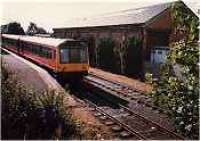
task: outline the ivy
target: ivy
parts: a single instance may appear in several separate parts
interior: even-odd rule
[[[198,108],[199,102],[199,53],[200,55],[199,45],[197,41],[199,37],[198,26],[198,18],[192,13],[190,9],[185,6],[182,2],[176,2],[172,7],[173,29],[173,33],[176,37],[174,41],[171,45],[171,50],[167,58],[167,62],[163,65],[160,71],[161,73],[159,80],[153,83],[154,88],[153,89],[152,95],[155,104],[165,109],[173,120],[176,127],[177,131],[187,138],[192,139],[199,139],[199,110]]]
[[[138,77],[142,75],[141,73],[142,65],[142,57],[141,59],[142,53],[142,40],[134,36],[130,38],[129,37],[128,44],[126,51],[126,54],[124,60],[125,58],[125,71],[126,75]]]
[[[111,38],[102,38],[99,43],[97,50],[98,62],[98,66],[103,69],[109,71],[116,72],[116,63],[114,50],[115,44],[113,39]]]

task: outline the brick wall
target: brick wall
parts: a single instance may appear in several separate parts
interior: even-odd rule
[[[143,52],[142,57],[144,61],[150,61],[150,58],[151,50],[154,46],[159,45],[168,46],[169,42],[169,38],[171,31],[171,19],[170,10],[166,10],[159,15],[148,22],[144,24],[134,25],[119,25],[113,26],[95,27],[75,28],[71,28],[55,29],[54,32],[54,37],[82,39],[87,41],[88,42],[89,52],[90,62],[91,66],[96,67],[96,61],[97,61],[96,57],[96,53],[95,51],[98,46],[99,42],[101,38],[111,38],[115,41],[116,47],[117,48],[123,46],[125,40],[129,38],[134,36],[139,38],[143,40]],[[143,71],[143,67],[142,66],[141,71]]]

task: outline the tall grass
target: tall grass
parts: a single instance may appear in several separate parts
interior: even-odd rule
[[[72,117],[72,116],[63,103],[64,99],[64,93],[60,92],[46,90],[45,92],[37,93],[33,90],[24,86],[15,76],[16,75],[8,71],[3,63],[1,74],[2,82],[2,89],[1,93],[2,101],[2,131],[1,136],[2,134],[2,139],[69,139],[80,138],[80,128],[76,122]]]

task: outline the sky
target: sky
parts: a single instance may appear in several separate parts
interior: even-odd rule
[[[52,32],[52,28],[59,27],[65,27],[66,24],[72,20],[80,18],[89,17],[103,14],[123,10],[130,9],[157,4],[165,2],[170,2],[175,0],[0,0],[0,24],[6,24],[10,22],[16,21],[20,23],[23,27],[26,30],[30,22],[34,22],[39,26],[45,28],[48,32]],[[200,7],[200,4],[199,0],[184,0],[185,2],[194,3]]]

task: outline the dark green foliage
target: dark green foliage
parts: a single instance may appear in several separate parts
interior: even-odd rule
[[[30,35],[39,34],[47,34],[47,32],[44,28],[40,27],[38,27],[35,23],[31,22],[30,21],[30,25],[29,25],[27,30],[26,33],[26,34]]]
[[[25,33],[23,28],[22,28],[20,23],[14,22],[12,22],[6,25],[1,26],[1,33],[5,34],[9,34],[24,35]]]
[[[175,3],[172,8],[172,12],[173,24],[174,30],[173,28],[174,34],[175,34],[180,37],[181,37],[182,40],[193,41],[195,40],[196,42],[199,38],[199,32],[198,27],[199,23],[199,19],[183,2],[179,1],[180,2]],[[177,39],[180,40],[180,38]]]
[[[142,41],[139,39],[135,37],[131,37],[133,38],[129,38],[128,43],[128,44],[125,57],[125,63],[126,61],[125,68],[125,74],[129,76],[141,76],[142,74],[141,75],[142,63]]]
[[[30,89],[25,88],[21,83],[14,78],[14,74],[9,73],[3,66],[2,68],[2,111],[2,122],[1,131],[2,139],[69,139],[78,136],[78,129],[76,124],[64,105],[64,94],[61,92],[49,91],[38,93],[34,92]]]
[[[172,7],[172,12],[174,24],[174,32],[177,36],[176,41],[171,45],[172,49],[169,54],[166,64],[162,67],[160,79],[154,85],[153,97],[156,105],[158,105],[167,110],[169,114],[174,121],[177,131],[187,138],[194,139],[199,139],[199,64],[198,66],[200,52],[199,48],[199,44],[197,43],[198,35],[198,21],[196,17],[183,3],[179,2]]]
[[[116,46],[115,41],[110,38],[105,38],[101,39],[98,48],[98,64],[100,68],[111,72],[124,74],[128,76],[137,77],[141,77],[142,75],[141,68],[142,70],[142,40],[138,38],[134,37],[133,37],[126,41],[122,44],[120,46]]]
[[[100,44],[99,42],[97,53],[98,51],[98,63],[99,67],[106,70],[115,72],[116,65],[115,60],[116,62],[115,57],[115,55],[113,50],[115,45],[113,40],[110,38],[104,38],[100,40]]]

